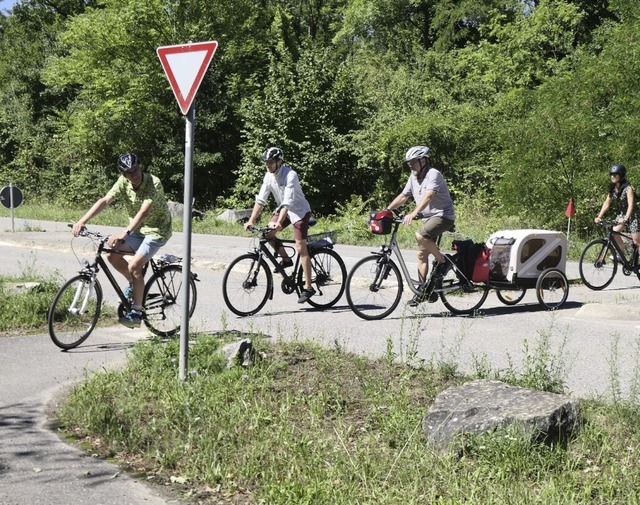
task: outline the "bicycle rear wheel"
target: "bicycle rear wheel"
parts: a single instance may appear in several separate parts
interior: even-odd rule
[[[536,292],[539,303],[550,310],[554,310],[561,307],[567,299],[569,291],[569,284],[566,275],[559,269],[551,268],[543,271],[538,278],[536,285]]]
[[[100,314],[103,295],[102,289],[98,279],[92,283],[90,275],[80,274],[67,281],[59,290],[54,299],[47,316],[49,333],[54,344],[65,350],[75,348],[87,339],[96,326]]]
[[[256,313],[263,308],[273,291],[273,277],[271,272],[264,261],[258,259],[257,255],[249,253],[236,258],[228,267],[224,274],[222,286],[223,297],[228,308],[234,313],[240,316],[248,316]]]
[[[400,271],[393,261],[385,259],[377,255],[373,255],[360,260],[353,268],[347,277],[346,292],[348,304],[356,315],[367,320],[377,320],[385,318],[395,310],[402,296],[403,286]]]
[[[581,254],[579,261],[579,271],[582,282],[589,288],[593,290],[601,290],[608,286],[612,281],[617,271],[617,260],[615,259],[617,254],[613,246],[603,239],[596,239],[586,245]]]
[[[183,268],[179,265],[172,264],[164,267],[154,274],[145,285],[143,321],[149,330],[156,335],[163,337],[173,336],[181,327],[183,307]],[[193,315],[197,300],[197,293],[194,278],[189,279],[189,318]]]
[[[312,283],[317,292],[314,296],[308,299],[307,303],[316,308],[325,309],[335,305],[344,293],[347,274],[344,262],[340,256],[334,251],[330,249],[321,249],[311,253]],[[298,273],[298,285],[304,288],[304,273],[301,267]]]
[[[459,315],[468,314],[472,314],[481,307],[488,295],[489,287],[488,283],[476,283],[464,280],[460,280],[457,276],[455,269],[451,269],[447,273],[441,283],[436,289],[439,294],[444,305],[453,313]]]

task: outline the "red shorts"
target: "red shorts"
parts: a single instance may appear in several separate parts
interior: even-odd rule
[[[304,215],[302,219],[293,224],[294,229],[293,231],[294,239],[299,240],[303,240],[307,238],[308,234],[309,223],[311,216],[311,212],[309,212]],[[282,224],[283,229],[290,225],[291,222],[288,214]],[[270,221],[274,223],[278,221],[279,211],[273,215],[272,220]]]

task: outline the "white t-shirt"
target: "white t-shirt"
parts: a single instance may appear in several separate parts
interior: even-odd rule
[[[287,207],[289,218],[292,224],[302,219],[304,215],[311,211],[310,206],[304,195],[296,172],[288,166],[283,165],[274,173],[266,172],[259,192],[256,196],[256,202],[264,206],[270,194],[273,194],[277,205],[276,211],[280,210],[283,206]]]

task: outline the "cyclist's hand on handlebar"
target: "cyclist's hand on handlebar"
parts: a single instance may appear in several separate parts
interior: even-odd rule
[[[252,231],[254,228],[254,226],[253,222],[249,221],[248,221],[243,225],[245,230],[250,231]]]
[[[71,229],[71,233],[76,237],[82,234],[86,229],[85,225],[81,223],[77,222],[79,223],[70,224]]]
[[[596,224],[601,222],[603,220],[599,217],[596,217],[594,220],[594,221]]]
[[[108,240],[108,245],[112,248],[114,248],[120,245],[125,243],[125,238],[127,234],[128,233],[124,232],[123,233],[111,235]]]
[[[407,226],[411,224],[413,220],[420,218],[420,214],[414,211],[414,212],[408,214],[404,216],[403,220],[403,224]]]

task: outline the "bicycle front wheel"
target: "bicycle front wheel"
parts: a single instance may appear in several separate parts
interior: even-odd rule
[[[254,254],[246,254],[237,258],[230,264],[225,272],[222,285],[223,297],[228,308],[234,313],[240,316],[247,316],[255,314],[264,307],[273,290],[273,279],[272,274],[265,262],[261,260]]]
[[[403,285],[400,271],[393,261],[375,255],[364,258],[357,263],[350,272],[347,278],[346,289],[347,300],[350,307],[356,315],[366,320],[377,320],[385,318],[395,310],[399,303],[402,295]]]
[[[612,245],[603,239],[596,239],[586,245],[581,254],[579,261],[579,271],[582,282],[589,288],[593,290],[601,290],[608,286],[612,281],[617,271],[616,251]]]
[[[316,294],[307,300],[310,305],[317,308],[324,309],[334,306],[344,293],[347,274],[344,262],[340,256],[334,251],[330,249],[321,249],[311,254],[312,284],[316,290]],[[301,267],[298,274],[298,285],[304,288],[304,273]]]
[[[438,289],[442,302],[452,313],[457,315],[472,314],[481,307],[488,295],[489,289],[488,283],[476,283],[469,281],[458,279],[455,269],[451,269],[445,276]]]
[[[156,335],[163,337],[170,337],[177,333],[181,326],[183,307],[183,270],[182,266],[173,264],[164,267],[154,274],[145,285],[144,300],[144,311],[143,320],[148,329]],[[194,314],[197,298],[197,293],[194,278],[189,279],[189,318]]]
[[[103,296],[101,285],[96,279],[93,283],[89,275],[80,274],[67,281],[59,290],[54,299],[48,314],[48,326],[50,337],[55,345],[66,350],[74,348],[86,340],[94,329],[99,318]]]

